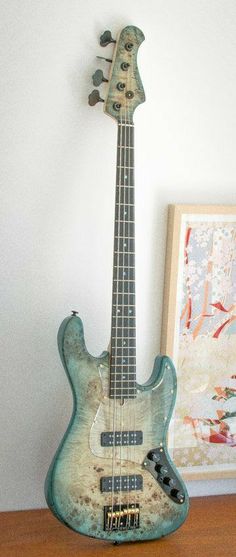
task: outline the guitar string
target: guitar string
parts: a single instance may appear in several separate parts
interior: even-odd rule
[[[127,107],[127,101],[126,99],[125,110],[125,139],[124,160],[125,174],[127,177],[125,192],[125,204],[126,214],[128,222],[127,229],[127,234],[124,235],[128,237],[127,238],[126,243],[127,251],[130,252],[129,245],[130,240],[129,208],[129,204],[127,212],[127,204],[129,203],[130,181],[130,172],[127,158],[128,151],[127,147],[131,146],[130,145],[130,135],[129,137],[127,146],[127,127],[128,121],[127,116],[128,112]],[[128,464],[127,469],[127,492],[128,494],[126,498],[127,502],[127,507],[129,510],[130,500],[130,448],[129,441],[130,419],[128,419],[128,424],[126,428],[128,434],[126,456]],[[127,269],[127,277],[128,281],[127,286],[127,294],[128,310],[129,312],[130,297],[129,266],[129,256],[128,254]],[[129,410],[129,368],[126,363],[127,386],[128,386],[127,392],[128,398],[127,402]],[[128,347],[130,343],[129,338],[129,327],[126,334],[126,340]],[[129,363],[129,354],[130,348],[127,348],[126,352],[127,356],[126,359]],[[127,529],[128,527],[130,515],[128,513],[127,518]],[[128,83],[128,78],[127,81],[127,87],[129,90]],[[128,133],[130,129],[128,125]],[[129,322],[127,318],[128,326]]]
[[[115,467],[115,455],[116,451],[115,447],[116,415],[117,406],[116,397],[116,369],[118,332],[117,334],[118,322],[118,315],[119,289],[118,291],[119,282],[117,279],[114,299],[116,300],[115,309],[116,312],[115,317],[115,333],[113,341],[113,353],[111,359],[113,371],[112,372],[112,383],[110,375],[110,387],[113,382],[113,434],[112,459],[112,492],[111,513],[110,528],[112,530],[114,509],[114,487],[115,477],[114,473]],[[121,204],[120,198],[121,194],[121,155],[121,148],[119,147],[120,141],[120,133],[119,122],[118,125],[117,136],[118,140],[117,157],[118,177],[116,187],[115,200],[115,237],[114,245],[117,243],[116,257],[114,253],[113,261],[120,259],[120,230],[121,220],[120,216]],[[114,292],[114,281],[113,283],[113,294]],[[112,326],[113,324],[114,318],[112,318]],[[117,220],[116,217],[116,211],[117,213]],[[117,196],[119,200],[116,200]],[[116,233],[117,228],[117,235]],[[114,273],[115,275],[115,268]]]
[[[127,240],[128,248],[128,256],[127,261],[128,277],[128,286],[127,290],[128,294],[128,317],[127,319],[128,323],[128,327],[127,331],[128,335],[128,343],[129,347],[127,351],[127,360],[129,364],[130,352],[130,333],[129,322],[130,290],[130,256],[129,254],[131,250],[129,246],[130,242],[131,233],[130,218],[130,193],[131,189],[129,156],[130,149],[128,149],[126,144],[125,153],[126,169],[128,186],[127,189],[127,199],[126,203],[128,203],[128,221],[127,232],[128,242]],[[130,478],[132,469],[131,464],[131,451],[129,442],[130,440],[128,438],[128,447],[127,456],[128,464],[127,468],[128,472],[128,502],[127,504],[129,509],[130,503],[130,492],[131,488],[130,483]],[[133,428],[130,428],[131,421],[130,416],[130,397],[129,399],[130,391],[130,369],[127,365],[128,391],[128,415],[129,417],[128,424],[129,422],[128,431]],[[130,147],[130,133],[131,127],[129,126],[130,122],[130,118],[127,119],[127,113],[126,115],[126,127],[128,124],[128,147]],[[130,78],[126,88],[130,91]],[[129,71],[128,78],[131,76]],[[130,515],[128,515],[129,519],[130,521]]]
[[[135,381],[132,375],[132,383],[131,381],[132,390],[136,389],[136,292],[135,261],[135,190],[134,161],[134,126],[129,128],[130,139],[132,135],[132,141],[129,141],[130,147],[132,142],[133,151],[133,159],[132,166],[131,163],[131,149],[129,149],[129,163],[128,163],[130,175],[133,171],[133,182],[132,180],[133,190],[130,189],[129,205],[129,209],[131,213],[131,206],[130,201],[131,195],[131,191],[133,191],[133,233],[132,235],[134,239],[133,242],[133,279],[135,282],[133,282],[134,310],[135,317],[131,320],[134,324],[135,328],[134,334],[135,333],[134,339],[135,351]],[[133,446],[131,449],[131,454],[133,454],[133,463],[135,463],[136,440],[135,436],[136,428],[136,397],[132,399],[132,404],[133,410],[132,414],[133,430],[134,434],[133,439]],[[137,521],[136,508],[137,499],[136,482],[136,477],[134,477],[134,506],[135,510],[134,521],[135,526]],[[131,58],[131,67],[130,76],[134,75],[134,71],[133,56]],[[131,222],[130,214],[129,216],[129,221]],[[129,87],[129,90],[132,90],[132,87]],[[134,168],[131,171],[131,166]],[[129,226],[131,227],[131,223]],[[130,255],[128,256],[130,259]],[[132,122],[133,125],[133,119]]]
[[[123,406],[124,402],[123,397],[123,359],[124,331],[124,319],[123,317],[124,299],[124,240],[123,238],[122,243],[122,263],[121,267],[122,279],[122,298],[121,309],[122,313],[121,318],[121,343],[122,347],[120,353],[121,351],[121,367],[120,365],[121,373],[121,384],[120,389],[121,397],[119,410],[120,414],[120,422],[119,426],[120,432],[120,479],[119,508],[120,512],[118,524],[118,529],[120,529],[121,515],[121,508],[122,488],[121,483],[122,479],[122,461],[123,423]],[[122,156],[120,156],[120,174],[124,176],[125,170],[125,164],[122,164]],[[119,144],[123,145],[123,123],[121,117],[121,143]],[[125,219],[123,214],[122,217],[122,236],[125,236],[124,229],[125,224],[124,223]],[[124,192],[124,204],[125,202],[125,188],[123,188]],[[124,212],[125,204],[122,207]],[[120,150],[122,154],[122,146]],[[126,137],[124,142],[126,144]],[[121,170],[121,166],[123,167]],[[124,177],[123,181],[124,184]]]
[[[122,227],[123,231],[122,235],[125,239],[123,239],[122,252],[122,262],[121,269],[122,279],[121,277],[122,285],[122,302],[121,307],[122,311],[121,318],[121,366],[120,364],[121,374],[120,399],[119,413],[120,411],[120,458],[119,501],[119,510],[120,510],[118,522],[118,528],[120,530],[122,498],[122,469],[123,435],[123,418],[124,420],[123,409],[125,404],[123,386],[123,378],[126,366],[124,366],[125,359],[124,352],[124,346],[127,346],[127,339],[124,333],[124,322],[125,318],[124,313],[124,307],[125,285],[127,274],[125,270],[125,256],[124,243],[127,244],[126,235],[128,238],[128,229],[126,234],[126,222],[125,216],[127,216],[126,206],[128,202],[127,197],[129,189],[128,179],[127,158],[127,102],[125,98],[125,112],[124,123],[121,118],[121,144],[123,148],[123,163],[120,155],[120,175],[123,176],[123,183],[125,187],[123,189],[123,206]],[[129,498],[129,475],[127,475],[128,486],[125,487],[128,489],[128,500]],[[128,527],[129,516],[127,513],[126,526]],[[129,444],[126,448],[126,452],[129,451]],[[128,384],[128,396],[129,394],[129,382]]]
[[[122,263],[121,267],[122,279],[122,302],[121,307],[122,311],[121,320],[121,370],[120,407],[119,406],[120,415],[120,480],[119,507],[120,512],[118,524],[118,529],[120,529],[121,516],[122,484],[122,468],[123,424],[123,408],[125,403],[124,399],[123,384],[123,376],[125,372],[124,369],[124,346],[126,346],[126,338],[124,335],[124,306],[125,284],[125,274],[124,243],[126,243],[125,211],[126,209],[126,193],[127,185],[125,176],[127,175],[126,162],[126,148],[127,144],[126,127],[126,116],[127,104],[125,100],[125,110],[124,125],[121,119],[121,146],[124,142],[124,146],[123,153],[124,161],[122,165],[122,157],[120,157],[121,166],[120,171],[121,177],[123,173],[123,183],[125,186],[123,189],[124,204],[123,205],[122,227],[123,231],[122,235],[125,239],[122,240]],[[122,153],[122,147],[121,150]]]

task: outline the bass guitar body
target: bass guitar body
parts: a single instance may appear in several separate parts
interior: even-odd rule
[[[109,398],[109,353],[105,352],[97,358],[90,355],[85,346],[82,322],[79,317],[73,316],[64,320],[59,330],[58,341],[61,358],[70,382],[73,394],[74,408],[70,424],[49,470],[46,482],[46,496],[48,505],[59,520],[72,529],[85,535],[117,542],[147,540],[163,536],[177,529],[185,520],[188,510],[188,496],[184,485],[168,453],[166,442],[166,435],[176,396],[176,376],[173,364],[167,356],[160,356],[156,358],[153,371],[149,381],[143,385],[137,385],[137,396],[133,399],[122,400]]]

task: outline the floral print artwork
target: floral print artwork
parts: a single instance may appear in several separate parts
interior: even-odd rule
[[[176,466],[193,471],[211,470],[222,475],[222,470],[236,471],[236,222],[230,222],[207,220],[207,214],[202,222],[189,216],[184,225],[184,242],[178,280],[179,288],[179,315],[177,351],[178,392],[174,419],[172,425],[172,436],[173,454]]]

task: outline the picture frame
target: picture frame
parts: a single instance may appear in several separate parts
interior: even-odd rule
[[[171,356],[176,367],[178,386],[176,403],[169,431],[168,444],[173,460],[185,479],[236,478],[236,206],[198,205],[169,205],[168,225],[161,347],[161,353]]]

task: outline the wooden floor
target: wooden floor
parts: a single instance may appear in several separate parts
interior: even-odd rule
[[[81,536],[68,529],[58,522],[48,510],[40,510],[0,513],[0,557],[85,557],[126,557],[188,557],[236,557],[236,494],[227,496],[216,496],[201,498],[192,498],[190,512],[187,521],[177,532],[160,540],[138,543],[132,543],[115,546],[109,543]]]

